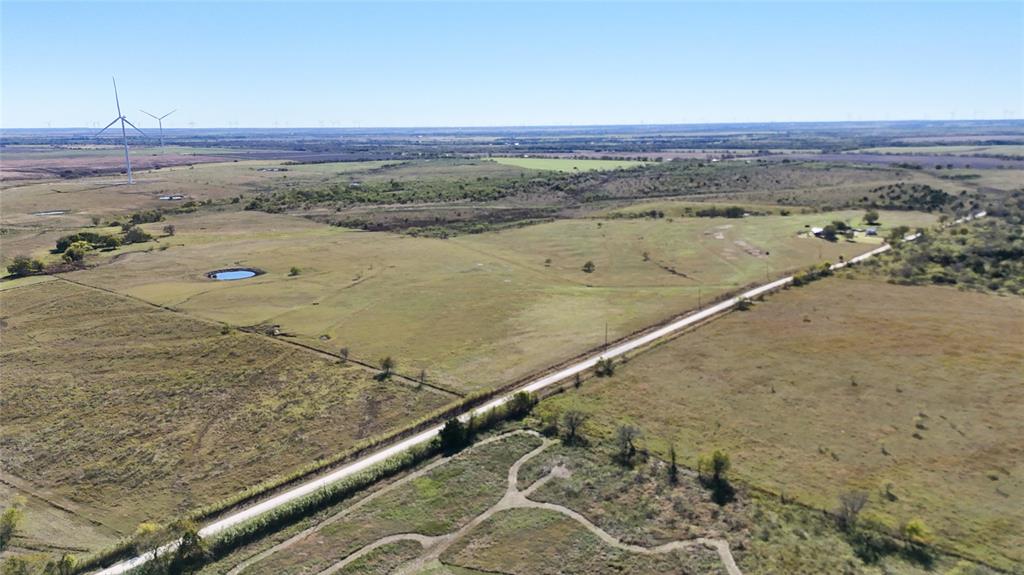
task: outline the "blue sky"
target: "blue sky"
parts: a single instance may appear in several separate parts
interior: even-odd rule
[[[1,125],[5,128],[103,126],[116,115],[109,76],[116,74],[126,115],[142,127],[155,125],[136,109],[159,113],[178,108],[167,127],[449,126],[999,118],[1024,117],[1024,2],[816,3],[491,3],[180,3],[10,2],[0,2],[2,21]]]

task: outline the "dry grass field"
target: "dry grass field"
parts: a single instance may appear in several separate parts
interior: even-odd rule
[[[1024,563],[1024,514],[1014,502],[1024,496],[1024,405],[1020,369],[1024,362],[1024,300],[938,287],[902,287],[871,280],[834,278],[774,295],[748,312],[738,312],[663,345],[620,366],[613,379],[587,381],[580,390],[543,403],[541,410],[579,409],[592,414],[591,432],[608,435],[620,421],[633,422],[644,430],[649,444],[663,454],[671,441],[692,467],[698,454],[720,447],[731,453],[737,478],[823,509],[835,508],[839,494],[858,488],[871,494],[865,515],[894,527],[918,517],[932,530],[939,545],[1005,568]]]
[[[606,324],[612,340],[663,320],[738,287],[821,261],[833,261],[867,251],[872,245],[845,241],[833,243],[798,237],[808,226],[861,217],[853,211],[734,220],[695,218],[664,220],[566,220],[518,229],[439,240],[329,227],[289,216],[247,212],[179,216],[169,220],[177,226],[176,236],[161,238],[159,244],[138,244],[98,257],[109,262],[68,276],[76,281],[117,291],[216,321],[242,326],[274,324],[295,339],[331,352],[347,346],[354,357],[373,362],[388,354],[398,359],[400,372],[415,375],[425,369],[432,380],[465,391],[493,388],[603,344]],[[257,268],[267,273],[245,281],[215,282],[204,276],[208,271],[238,266]],[[933,217],[904,212],[882,214],[887,225],[928,222]],[[591,274],[581,270],[588,260],[596,266]],[[144,225],[157,235],[163,223]],[[289,275],[292,267],[300,268],[300,275]]]
[[[644,162],[623,160],[584,160],[568,158],[515,157],[492,157],[493,161],[500,164],[535,170],[550,170],[562,172],[590,171],[595,170],[610,170],[635,167],[644,165]]]
[[[4,496],[30,492],[25,530],[14,543],[28,546],[40,541],[75,548],[90,548],[131,532],[143,520],[167,521],[175,515],[218,500],[257,483],[343,451],[360,441],[399,427],[451,401],[452,397],[395,380],[380,382],[372,378],[373,373],[355,366],[343,366],[315,354],[259,336],[231,331],[119,296],[58,279],[0,292],[3,333],[2,364],[4,425],[0,429],[0,453],[4,462]],[[58,506],[74,510],[74,514],[59,512]]]

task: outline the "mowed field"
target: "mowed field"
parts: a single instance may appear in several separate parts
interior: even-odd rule
[[[243,212],[174,217],[178,233],[155,244],[139,244],[120,250],[105,264],[68,275],[75,281],[110,289],[217,321],[240,326],[275,324],[288,336],[331,352],[347,346],[353,357],[373,362],[388,354],[398,360],[398,371],[415,375],[426,369],[428,379],[464,392],[496,387],[603,344],[606,326],[608,337],[613,340],[649,326],[741,286],[821,261],[833,261],[869,250],[873,245],[797,237],[808,226],[861,216],[854,211],[795,216],[716,220],[697,218],[666,220],[566,220],[500,232],[463,236],[445,240],[356,231],[322,225],[290,216]],[[267,273],[248,280],[216,283],[204,275],[211,270],[247,265]],[[887,224],[923,221],[919,214],[883,213]],[[596,267],[591,274],[581,269],[588,260]],[[145,226],[158,235],[162,223]],[[299,275],[289,275],[292,266],[300,269]]]
[[[3,465],[3,501],[22,494],[29,500],[26,522],[13,543],[16,547],[45,543],[71,549],[91,549],[130,533],[144,520],[166,521],[183,512],[212,503],[263,480],[286,474],[315,460],[340,453],[361,441],[394,429],[452,401],[451,396],[395,380],[376,382],[371,371],[350,365],[344,366],[316,354],[259,336],[233,331],[223,333],[221,327],[98,290],[57,279],[0,292],[3,343],[0,448]]]
[[[623,168],[630,168],[644,165],[645,162],[626,160],[603,160],[538,157],[492,157],[491,160],[500,164],[536,170],[542,170],[566,172],[601,170],[611,170]]]
[[[1016,504],[1024,495],[1024,403],[1021,369],[1024,364],[1024,300],[938,287],[903,287],[866,279],[833,278],[771,296],[748,312],[738,312],[663,345],[620,366],[612,379],[586,381],[580,390],[540,404],[545,410],[579,409],[591,414],[591,432],[608,435],[623,420],[640,426],[653,448],[663,453],[672,441],[690,466],[698,454],[720,447],[732,455],[734,474],[744,481],[825,509],[834,509],[840,494],[857,488],[871,494],[865,514],[894,527],[918,517],[933,531],[938,544],[1007,569],[1024,562],[1024,508]]]

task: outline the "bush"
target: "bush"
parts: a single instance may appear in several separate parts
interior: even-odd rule
[[[599,377],[610,377],[614,375],[615,367],[614,361],[610,358],[599,358],[595,366],[595,374]]]
[[[44,265],[41,261],[22,255],[14,257],[13,262],[6,267],[9,274],[16,277],[20,277],[39,274],[44,271]]]
[[[132,226],[125,231],[123,242],[126,244],[144,243],[153,239],[152,236],[137,226]]]
[[[93,248],[87,241],[76,241],[65,249],[62,258],[66,263],[78,263],[84,260],[85,254]]]
[[[596,268],[595,264],[591,261],[587,261],[582,267],[582,271],[586,273],[590,273],[594,272]]]

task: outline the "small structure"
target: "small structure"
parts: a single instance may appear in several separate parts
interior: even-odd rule
[[[868,227],[865,232],[867,236],[877,236],[877,228],[875,227]]]
[[[810,231],[813,236],[818,237],[822,237],[824,230],[824,228],[820,227],[811,227]]]

